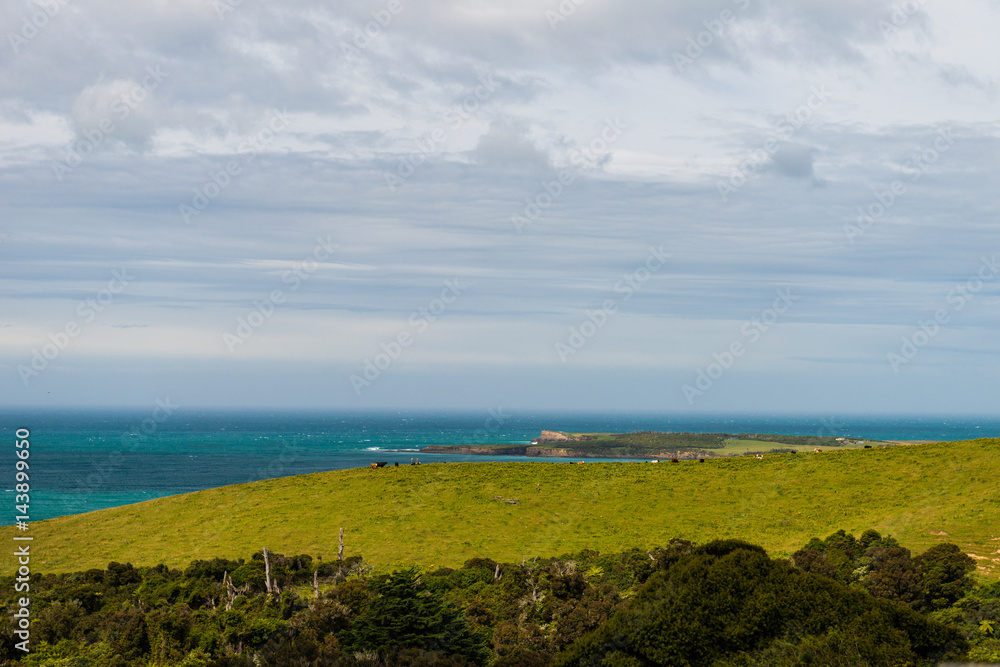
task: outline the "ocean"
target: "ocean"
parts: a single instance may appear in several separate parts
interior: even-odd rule
[[[374,461],[408,464],[416,457],[421,463],[502,460],[531,460],[523,458],[420,454],[419,450],[428,445],[510,443],[529,443],[542,429],[573,432],[621,432],[651,430],[685,432],[774,433],[793,435],[836,435],[885,440],[955,440],[1000,436],[1000,417],[907,416],[903,417],[616,414],[576,413],[511,413],[498,409],[475,413],[381,412],[376,413],[225,411],[174,410],[168,406],[157,410],[6,410],[0,430],[9,446],[0,457],[7,507],[0,515],[0,525],[14,524],[15,432],[22,427],[30,430],[31,521],[87,512],[211,487],[328,470],[367,466]]]

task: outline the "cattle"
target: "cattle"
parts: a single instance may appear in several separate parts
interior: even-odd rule
[[[823,451],[819,448],[815,448],[814,451],[814,453],[820,453]]]
[[[756,454],[755,457],[757,460],[761,460],[764,458],[763,454]]]
[[[705,459],[704,458],[700,458],[698,459],[699,463],[704,463],[705,461]]]
[[[677,463],[679,462],[678,458],[671,458],[671,463]]]
[[[864,448],[865,449],[870,449],[873,447],[869,445],[865,445]]]
[[[386,466],[388,462],[376,462],[370,464],[370,468],[374,469],[377,468],[385,467]]]

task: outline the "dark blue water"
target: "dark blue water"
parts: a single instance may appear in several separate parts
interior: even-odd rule
[[[6,411],[0,425],[4,447],[0,448],[0,468],[7,507],[0,507],[0,526],[14,523],[15,429],[30,429],[31,521],[74,514],[223,485],[326,470],[366,466],[373,461],[407,464],[416,456],[421,462],[450,461],[526,460],[522,457],[478,457],[422,454],[417,451],[428,445],[503,443],[528,443],[543,429],[574,432],[623,432],[645,430],[686,432],[773,433],[796,435],[837,435],[886,440],[955,440],[1000,436],[1000,417],[958,417],[714,416],[631,414],[512,414],[502,411],[454,414],[404,413],[302,413],[155,411]]]

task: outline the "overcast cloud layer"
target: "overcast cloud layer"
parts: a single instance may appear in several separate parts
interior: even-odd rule
[[[995,408],[1000,310],[1000,238],[997,233],[998,95],[1000,4],[995,0],[793,0],[441,0],[338,3],[303,0],[146,0],[141,3],[15,0],[0,5],[0,402],[9,405],[149,405],[167,396],[181,406],[371,407],[859,412],[986,412]]]

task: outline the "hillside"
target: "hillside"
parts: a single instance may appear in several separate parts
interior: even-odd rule
[[[338,528],[344,527],[348,555],[359,554],[381,568],[406,565],[458,565],[474,555],[506,561],[590,549],[610,551],[663,544],[675,536],[700,541],[736,536],[760,544],[776,555],[788,555],[811,538],[842,528],[857,533],[872,527],[920,552],[938,541],[951,541],[977,557],[981,574],[997,577],[1000,549],[1000,438],[906,447],[826,451],[820,454],[786,454],[666,463],[462,463],[342,470],[219,488],[37,523],[31,525],[33,571],[66,571],[106,566],[109,561],[184,566],[196,558],[240,557],[266,546],[275,551],[336,557]],[[3,572],[15,570],[11,550],[4,550]],[[15,529],[5,526],[2,537],[9,542]]]

